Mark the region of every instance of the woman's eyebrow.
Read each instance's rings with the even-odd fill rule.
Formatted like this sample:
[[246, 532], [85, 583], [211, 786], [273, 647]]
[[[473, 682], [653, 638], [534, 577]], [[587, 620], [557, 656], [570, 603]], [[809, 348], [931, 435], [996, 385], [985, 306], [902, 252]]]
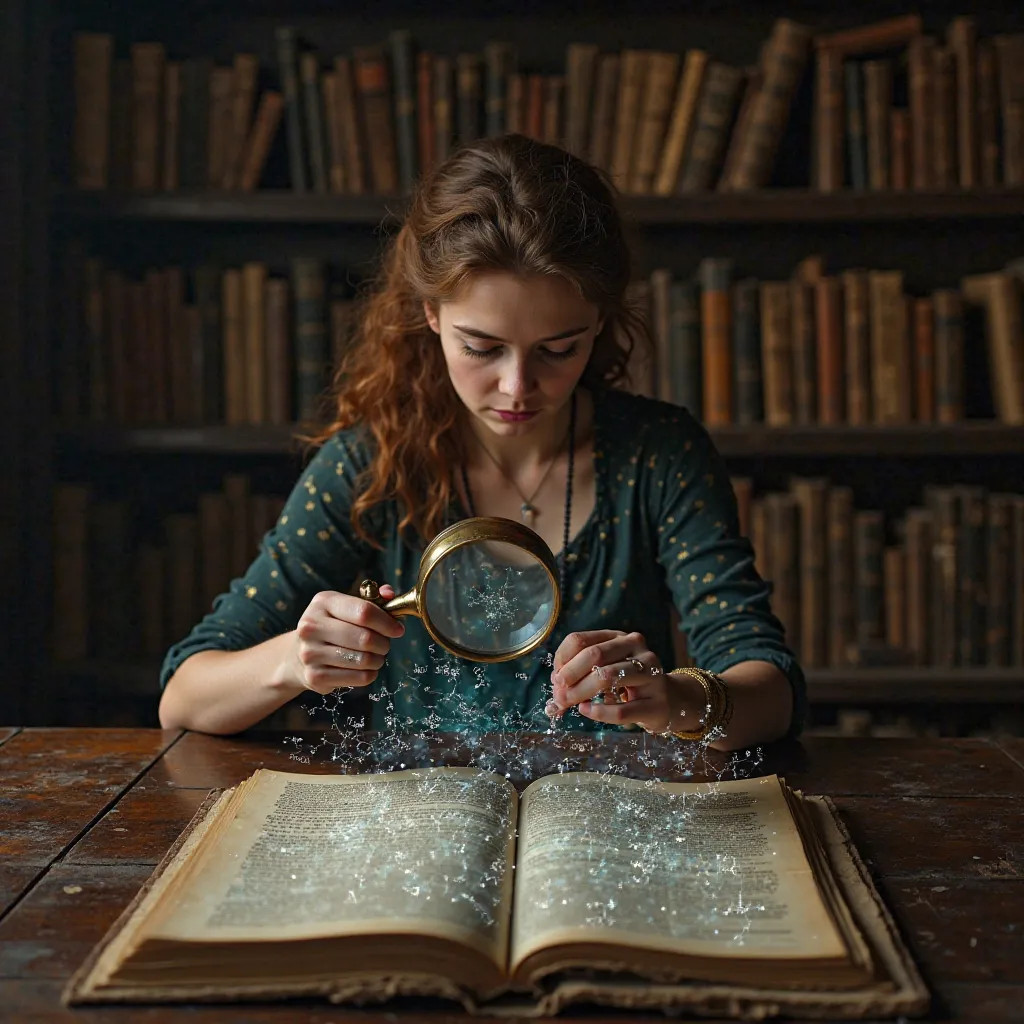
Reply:
[[[481, 340], [499, 342], [504, 343], [504, 339], [465, 325], [453, 324], [453, 328], [461, 333]], [[555, 335], [540, 339], [540, 343], [552, 342], [574, 337], [586, 331], [586, 325], [561, 332]]]

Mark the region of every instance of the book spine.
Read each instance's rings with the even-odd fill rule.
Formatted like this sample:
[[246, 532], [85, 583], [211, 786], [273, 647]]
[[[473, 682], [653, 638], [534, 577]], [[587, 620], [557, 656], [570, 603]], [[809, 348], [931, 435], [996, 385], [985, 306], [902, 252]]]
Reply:
[[908, 84], [911, 139], [911, 177], [913, 188], [917, 190], [926, 190], [932, 187], [933, 144], [932, 129], [933, 92], [935, 39], [927, 36], [920, 36], [910, 41], [908, 53]]
[[814, 111], [815, 109], [814, 179], [816, 188], [823, 192], [835, 192], [843, 187], [844, 94], [843, 61], [840, 52], [825, 48], [816, 52]]
[[611, 170], [612, 177], [618, 188], [625, 192], [629, 190], [631, 168], [635, 159], [638, 136], [638, 126], [641, 116], [640, 107], [648, 74], [650, 52], [627, 48], [622, 51], [615, 115]]
[[458, 142], [463, 146], [480, 138], [481, 132], [480, 120], [482, 95], [480, 59], [476, 53], [459, 53], [456, 58], [456, 123]]
[[252, 192], [257, 186], [262, 176], [273, 140], [278, 130], [284, 110], [284, 101], [281, 94], [272, 90], [266, 90], [261, 97], [250, 136], [246, 142], [241, 161], [238, 189], [243, 192]]
[[815, 287], [804, 280], [795, 277], [790, 284], [791, 317], [795, 422], [799, 424], [813, 424], [817, 419], [816, 397], [817, 381], [816, 352], [816, 334], [814, 313], [815, 297]]
[[245, 356], [244, 309], [242, 271], [233, 268], [225, 271], [222, 277], [222, 340], [225, 422], [230, 425], [244, 424], [247, 420]]
[[595, 86], [597, 65], [600, 51], [596, 44], [573, 42], [568, 45], [566, 55], [566, 149], [581, 158], [586, 158], [589, 146], [590, 113]]
[[266, 373], [266, 422], [277, 425], [285, 425], [292, 422], [291, 396], [293, 376], [289, 322], [289, 292], [287, 280], [282, 278], [267, 279], [265, 287]]
[[903, 650], [906, 646], [906, 570], [904, 549], [899, 546], [889, 546], [884, 549], [883, 560], [883, 581], [885, 628], [884, 632], [885, 642], [892, 650]]
[[765, 81], [754, 98], [748, 127], [743, 136], [743, 144], [737, 156], [732, 185], [737, 191], [763, 187], [769, 184], [777, 153], [790, 113], [796, 91], [804, 72], [809, 54], [811, 33], [807, 27], [785, 18], [776, 19], [764, 53], [762, 64]]
[[713, 186], [725, 151], [729, 130], [742, 84], [744, 74], [741, 69], [712, 61], [707, 68], [706, 77], [697, 108], [694, 127], [677, 190], [681, 194], [710, 190]]
[[751, 424], [763, 422], [764, 417], [762, 398], [761, 352], [761, 334], [759, 314], [759, 299], [760, 285], [757, 279], [748, 278], [734, 284], [732, 293], [733, 360], [735, 369], [734, 387], [736, 422], [740, 424]]
[[374, 192], [387, 195], [398, 192], [398, 174], [389, 72], [383, 52], [379, 47], [368, 47], [354, 50], [355, 81], [367, 134], [370, 175]]
[[937, 420], [941, 423], [956, 423], [964, 418], [964, 314], [962, 297], [959, 291], [951, 289], [938, 289], [933, 294], [935, 347], [935, 403]]
[[682, 72], [676, 94], [670, 122], [668, 126], [653, 189], [656, 195], [667, 196], [675, 193], [679, 179], [684, 156], [691, 134], [700, 93], [709, 57], [703, 50], [691, 49], [686, 52]]
[[933, 184], [936, 189], [947, 190], [956, 186], [958, 178], [956, 147], [956, 77], [954, 56], [946, 46], [936, 47], [934, 58], [934, 100], [931, 115], [933, 150]]
[[983, 490], [973, 487], [960, 487], [958, 491], [960, 506], [957, 560], [959, 647], [959, 664], [966, 666], [983, 664], [985, 642], [986, 499]]
[[234, 90], [234, 73], [232, 68], [216, 67], [211, 70], [210, 90], [207, 121], [207, 156], [206, 183], [209, 188], [219, 190], [222, 186], [227, 155], [227, 144], [230, 127]]
[[837, 486], [829, 489], [827, 497], [826, 518], [827, 527], [828, 633], [828, 659], [830, 665], [837, 667], [847, 664], [850, 648], [854, 640], [855, 612], [854, 602], [853, 517], [853, 492], [849, 486]]
[[800, 630], [802, 665], [812, 668], [821, 667], [828, 663], [829, 636], [827, 558], [828, 543], [826, 522], [827, 516], [828, 482], [824, 479], [808, 479], [797, 482], [794, 487], [799, 509], [800, 551], [799, 555], [800, 587], [799, 601], [801, 621]]
[[222, 185], [225, 190], [233, 190], [237, 185], [253, 115], [259, 67], [259, 60], [254, 54], [239, 53], [234, 56], [233, 66], [235, 87], [230, 107], [230, 130], [226, 138]]
[[323, 112], [321, 105], [320, 71], [318, 59], [315, 53], [307, 52], [300, 55], [299, 66], [302, 94], [302, 105], [305, 133], [309, 143], [308, 156], [313, 191], [322, 194], [327, 193], [329, 176]]
[[884, 640], [883, 560], [884, 540], [884, 515], [878, 510], [861, 510], [854, 513], [853, 524], [856, 607], [856, 638], [859, 646], [871, 646]]
[[450, 155], [454, 136], [453, 71], [451, 59], [440, 55], [435, 58], [433, 80], [435, 140], [435, 157], [438, 163], [443, 163]]
[[302, 422], [316, 419], [318, 401], [322, 392], [327, 361], [326, 342], [326, 297], [324, 267], [318, 259], [296, 258], [293, 262], [292, 276], [295, 295], [295, 352], [297, 399], [297, 415]]
[[132, 186], [135, 191], [144, 192], [156, 191], [160, 184], [161, 153], [162, 99], [164, 75], [165, 51], [162, 43], [132, 43], [131, 54], [133, 82], [132, 127]]
[[267, 400], [266, 296], [267, 268], [263, 262], [248, 262], [242, 269], [244, 336], [245, 400], [245, 417], [247, 422], [257, 424], [267, 422]]
[[74, 101], [72, 179], [75, 188], [91, 190], [103, 190], [108, 188], [112, 105], [111, 107], [111, 83], [113, 63], [113, 37], [102, 33], [80, 32], [73, 36], [73, 91]]
[[612, 142], [615, 120], [616, 101], [620, 72], [620, 59], [618, 54], [605, 54], [600, 56], [598, 64], [597, 80], [590, 128], [589, 161], [606, 172], [611, 166]]
[[864, 82], [861, 62], [847, 59], [844, 63], [844, 72], [846, 115], [846, 137], [848, 180], [850, 185], [857, 190], [865, 190], [868, 186], [868, 166], [865, 109]]
[[544, 77], [544, 99], [542, 140], [547, 144], [563, 148], [563, 131], [562, 120], [563, 98], [565, 83], [564, 75], [549, 75]]
[[175, 266], [166, 269], [163, 278], [166, 290], [166, 311], [169, 375], [169, 418], [171, 422], [181, 424], [189, 422], [191, 408], [189, 351], [185, 331], [185, 281], [183, 268]]
[[433, 80], [434, 70], [434, 54], [421, 50], [417, 55], [416, 65], [417, 73], [417, 129], [419, 166], [423, 175], [430, 173], [436, 165]]
[[1005, 667], [1010, 665], [1011, 611], [1011, 580], [1013, 559], [1012, 534], [1013, 495], [990, 495], [988, 499], [988, 528], [985, 549], [987, 557], [986, 580], [984, 664]]
[[890, 175], [891, 188], [895, 191], [905, 191], [910, 188], [911, 178], [911, 153], [910, 116], [907, 110], [895, 107], [890, 113], [890, 154], [891, 158]]
[[293, 191], [304, 193], [310, 188], [306, 164], [305, 134], [299, 92], [297, 47], [294, 28], [290, 26], [277, 26], [276, 31], [277, 59], [281, 84], [281, 91], [284, 96], [290, 181]]
[[348, 193], [354, 195], [363, 195], [367, 190], [365, 164], [365, 146], [356, 102], [351, 59], [345, 56], [337, 56], [334, 63], [338, 109], [343, 131], [345, 159], [345, 186]]
[[837, 277], [823, 277], [815, 282], [815, 309], [817, 348], [817, 400], [818, 422], [828, 425], [837, 425], [843, 423], [845, 417], [842, 303], [842, 281]]
[[671, 323], [670, 370], [672, 402], [688, 409], [696, 419], [701, 420], [703, 416], [702, 353], [700, 311], [700, 289], [697, 280], [689, 279], [673, 282], [671, 286]]
[[639, 110], [640, 122], [637, 131], [636, 151], [631, 172], [629, 191], [638, 195], [652, 194], [658, 162], [664, 141], [679, 68], [679, 54], [656, 52], [650, 55], [644, 91]]
[[182, 62], [182, 90], [180, 124], [181, 130], [179, 179], [182, 189], [198, 189], [206, 186], [208, 160], [207, 147], [209, 131], [209, 100], [211, 85], [212, 60], [208, 58], [189, 58]]
[[865, 61], [863, 66], [865, 110], [868, 187], [875, 192], [889, 189], [890, 175], [890, 112], [892, 105], [893, 84], [892, 63], [887, 59]]
[[933, 422], [936, 417], [935, 323], [933, 301], [928, 298], [911, 299], [912, 307], [912, 328], [915, 372], [914, 405], [914, 418], [919, 422]]
[[411, 194], [419, 174], [416, 97], [414, 74], [413, 42], [411, 32], [406, 29], [391, 31], [390, 37], [395, 109], [395, 122], [399, 187], [404, 194]]
[[951, 488], [930, 488], [927, 499], [933, 522], [933, 539], [931, 574], [934, 597], [932, 603], [931, 638], [933, 642], [931, 663], [950, 668], [958, 664], [959, 654], [957, 550], [958, 544], [958, 501]]
[[870, 312], [868, 273], [862, 270], [849, 270], [842, 273], [844, 308], [844, 343], [845, 354], [847, 422], [851, 425], [863, 426], [873, 421], [871, 394], [872, 390]]
[[960, 16], [952, 19], [948, 26], [947, 41], [953, 53], [956, 67], [956, 123], [959, 184], [963, 188], [975, 188], [979, 183], [979, 166], [977, 90], [977, 34], [974, 18], [970, 16]]
[[493, 42], [486, 45], [484, 53], [485, 73], [485, 132], [488, 137], [498, 137], [506, 133], [506, 103], [508, 88], [508, 78], [515, 66], [515, 56], [510, 44], [502, 42]]
[[801, 648], [800, 624], [799, 561], [799, 523], [796, 499], [791, 493], [774, 493], [766, 496], [768, 542], [771, 549], [770, 558], [773, 588], [773, 608], [784, 628], [788, 646], [798, 652]]
[[220, 268], [206, 263], [195, 270], [195, 296], [201, 323], [201, 350], [196, 371], [200, 391], [199, 421], [205, 423], [223, 422], [225, 415], [225, 358], [222, 331], [222, 316], [223, 287]]
[[765, 420], [769, 426], [786, 426], [794, 421], [794, 399], [790, 296], [789, 282], [762, 282], [760, 296], [762, 340], [762, 372], [764, 383]]
[[929, 611], [933, 598], [931, 574], [932, 519], [930, 513], [923, 509], [910, 509], [907, 514], [905, 527], [906, 625], [906, 645], [916, 665], [927, 664], [930, 656]]
[[701, 261], [698, 271], [701, 288], [703, 395], [704, 422], [709, 426], [726, 425], [732, 423], [732, 377], [730, 306], [730, 281], [732, 273], [732, 261], [726, 258], [708, 257]]
[[910, 403], [909, 398], [909, 355], [902, 271], [869, 271], [869, 284], [871, 323], [870, 327], [873, 407], [875, 424], [888, 424], [909, 422]]

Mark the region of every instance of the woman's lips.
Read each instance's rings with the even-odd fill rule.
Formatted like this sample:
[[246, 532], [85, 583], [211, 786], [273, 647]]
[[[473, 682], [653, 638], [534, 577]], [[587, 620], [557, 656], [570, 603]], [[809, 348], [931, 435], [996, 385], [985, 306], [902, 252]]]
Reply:
[[537, 415], [537, 411], [514, 412], [505, 410], [496, 409], [495, 412], [504, 422], [524, 422], [532, 418]]

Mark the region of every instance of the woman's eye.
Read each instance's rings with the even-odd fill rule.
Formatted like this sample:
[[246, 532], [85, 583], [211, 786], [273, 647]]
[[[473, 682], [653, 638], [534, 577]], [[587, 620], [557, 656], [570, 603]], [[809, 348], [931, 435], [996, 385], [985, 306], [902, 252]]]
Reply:
[[484, 359], [488, 358], [494, 355], [499, 350], [496, 348], [482, 350], [474, 348], [466, 344], [463, 344], [463, 352], [470, 357]]
[[568, 359], [575, 355], [578, 349], [578, 344], [575, 342], [564, 350], [559, 351], [548, 349], [541, 349], [546, 357], [555, 360]]

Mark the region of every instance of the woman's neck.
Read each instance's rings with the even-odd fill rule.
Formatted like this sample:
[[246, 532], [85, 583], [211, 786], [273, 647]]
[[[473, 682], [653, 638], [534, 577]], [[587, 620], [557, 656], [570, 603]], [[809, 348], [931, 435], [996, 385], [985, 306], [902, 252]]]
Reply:
[[[481, 446], [510, 474], [527, 471], [534, 467], [547, 464], [568, 450], [567, 444], [571, 413], [571, 401], [567, 401], [561, 409], [544, 424], [538, 424], [536, 429], [518, 436], [503, 437], [494, 433], [481, 421], [467, 413], [463, 419], [463, 428], [469, 462], [487, 458]], [[576, 443], [589, 436], [591, 421], [591, 403], [587, 394], [578, 388]]]

